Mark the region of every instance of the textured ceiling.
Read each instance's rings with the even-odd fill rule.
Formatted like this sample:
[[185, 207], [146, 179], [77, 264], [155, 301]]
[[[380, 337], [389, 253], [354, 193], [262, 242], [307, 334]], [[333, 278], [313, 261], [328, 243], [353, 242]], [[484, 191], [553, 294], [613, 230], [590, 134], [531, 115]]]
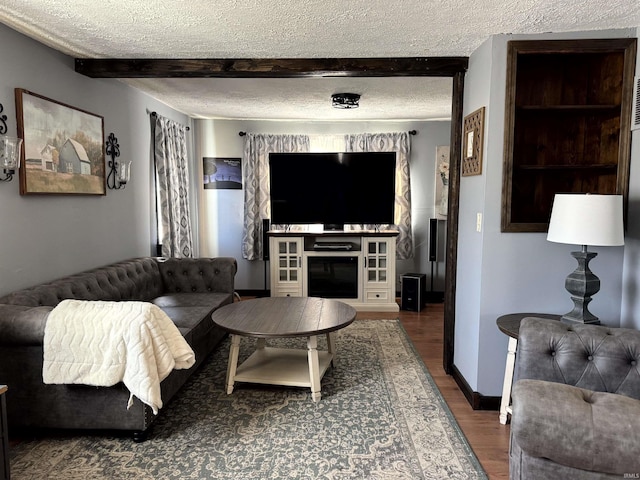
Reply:
[[[640, 0], [634, 0], [348, 0], [228, 0], [179, 2], [172, 0], [3, 0], [0, 5], [0, 22], [72, 57], [120, 58], [300, 58], [468, 56], [492, 34], [558, 32], [634, 27], [640, 26]], [[350, 120], [450, 118], [451, 79], [415, 78], [213, 79], [134, 79], [127, 82], [178, 110], [195, 117], [217, 118]], [[361, 108], [354, 110], [330, 109], [330, 95], [340, 91], [362, 93]]]

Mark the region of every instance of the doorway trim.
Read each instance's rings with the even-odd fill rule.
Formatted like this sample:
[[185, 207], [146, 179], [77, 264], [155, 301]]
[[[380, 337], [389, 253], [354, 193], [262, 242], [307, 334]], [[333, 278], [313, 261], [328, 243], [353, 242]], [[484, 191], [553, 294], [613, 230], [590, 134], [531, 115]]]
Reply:
[[127, 59], [75, 58], [75, 71], [91, 78], [278, 78], [323, 77], [387, 77], [414, 76], [449, 77], [453, 78], [450, 147], [450, 171], [447, 226], [444, 311], [443, 368], [448, 375], [456, 374], [454, 365], [455, 331], [455, 311], [460, 175], [461, 161], [464, 78], [468, 67], [468, 57], [393, 57], [385, 58], [251, 59], [155, 59], [149, 58]]

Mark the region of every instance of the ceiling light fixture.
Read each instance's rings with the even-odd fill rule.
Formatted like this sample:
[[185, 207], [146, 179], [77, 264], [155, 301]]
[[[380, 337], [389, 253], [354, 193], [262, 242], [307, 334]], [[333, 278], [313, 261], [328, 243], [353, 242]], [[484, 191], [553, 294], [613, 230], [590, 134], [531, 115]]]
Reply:
[[358, 108], [361, 95], [353, 93], [336, 93], [331, 96], [332, 100], [332, 105], [334, 108], [349, 109]]

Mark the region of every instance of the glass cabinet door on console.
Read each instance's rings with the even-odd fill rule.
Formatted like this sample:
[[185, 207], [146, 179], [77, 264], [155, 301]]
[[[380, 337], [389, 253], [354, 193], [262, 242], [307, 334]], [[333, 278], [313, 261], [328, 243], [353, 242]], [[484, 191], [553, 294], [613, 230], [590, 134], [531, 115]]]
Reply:
[[388, 268], [387, 264], [388, 258], [388, 245], [386, 240], [366, 240], [366, 259], [365, 263], [366, 275], [366, 283], [387, 283], [387, 278]]
[[364, 291], [365, 301], [374, 302], [378, 301], [383, 302], [388, 302], [395, 297], [392, 290], [394, 284], [393, 277], [394, 268], [392, 268], [392, 263], [395, 262], [395, 238], [377, 238], [373, 237], [364, 239], [365, 264], [364, 262]]
[[275, 268], [271, 268], [271, 280], [272, 296], [302, 296], [302, 240], [298, 238], [272, 237], [270, 240], [271, 244], [272, 260], [275, 264]]

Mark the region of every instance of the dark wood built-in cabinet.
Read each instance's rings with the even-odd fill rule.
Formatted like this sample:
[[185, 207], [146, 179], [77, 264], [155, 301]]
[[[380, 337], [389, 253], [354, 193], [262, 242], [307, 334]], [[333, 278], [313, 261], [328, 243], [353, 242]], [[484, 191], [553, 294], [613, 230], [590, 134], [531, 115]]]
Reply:
[[636, 39], [608, 39], [604, 40], [540, 41], [513, 41], [508, 44], [502, 214], [502, 232], [543, 232], [547, 230], [553, 198], [556, 193], [580, 193], [621, 194], [627, 197], [629, 176], [630, 148], [630, 128], [636, 49]]
[[0, 385], [0, 480], [10, 480], [10, 464], [9, 447], [8, 432], [5, 394], [7, 390], [7, 385]]

